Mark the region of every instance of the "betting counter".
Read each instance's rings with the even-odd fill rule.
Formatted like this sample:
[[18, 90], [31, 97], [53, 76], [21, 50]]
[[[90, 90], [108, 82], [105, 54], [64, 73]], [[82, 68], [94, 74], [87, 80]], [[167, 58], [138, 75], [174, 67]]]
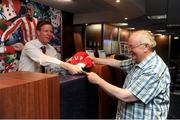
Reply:
[[[87, 79], [86, 75], [69, 75], [65, 74], [67, 75], [60, 75], [60, 88], [61, 94], [60, 92], [61, 100], [61, 118], [72, 118], [79, 119], [77, 118], [92, 119], [98, 119], [96, 118], [103, 119], [114, 119], [116, 114], [117, 106], [117, 99], [110, 96], [106, 93], [100, 88], [96, 85], [89, 83]], [[90, 71], [96, 73], [104, 79], [110, 83], [117, 86], [122, 87], [123, 83], [124, 75], [121, 70], [110, 67], [106, 65], [96, 64]]]
[[[42, 119], [46, 118], [47, 119], [58, 118], [67, 119], [65, 118], [74, 119], [99, 119], [97, 118], [104, 119], [113, 119], [115, 118], [117, 103], [117, 99], [114, 98], [106, 93], [100, 88], [96, 85], [89, 83], [87, 79], [86, 75], [72, 75], [64, 74], [61, 70], [61, 75], [54, 75], [38, 73], [26, 72], [14, 72], [2, 74], [0, 76], [0, 107], [1, 105], [0, 114], [0, 118], [5, 118], [12, 119], [16, 118], [25, 119]], [[121, 87], [123, 83], [123, 75], [120, 71], [105, 65], [96, 65], [90, 70], [96, 73], [104, 79], [110, 83]]]
[[66, 75], [68, 76], [60, 77], [60, 88], [61, 94], [60, 92], [61, 102], [60, 106], [61, 112], [61, 118], [64, 119], [68, 118], [69, 119], [89, 119], [93, 119], [98, 118], [98, 91], [97, 86], [94, 85], [89, 83], [87, 79], [86, 75]]
[[59, 93], [60, 95], [59, 86], [60, 88], [59, 80], [58, 76], [54, 75], [45, 74], [28, 72], [9, 72], [11, 73], [0, 74], [0, 118], [3, 119], [49, 119], [49, 118], [53, 119], [60, 118], [60, 107], [59, 109], [60, 100]]

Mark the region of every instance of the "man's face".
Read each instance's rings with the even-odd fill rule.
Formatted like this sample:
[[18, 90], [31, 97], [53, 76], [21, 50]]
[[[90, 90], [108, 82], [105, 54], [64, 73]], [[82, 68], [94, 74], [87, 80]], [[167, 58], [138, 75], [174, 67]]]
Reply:
[[49, 44], [47, 43], [52, 39], [53, 35], [53, 29], [51, 25], [47, 24], [45, 25], [43, 25], [40, 30], [37, 31], [38, 38], [42, 44], [47, 45], [45, 44]]
[[34, 10], [33, 6], [27, 6], [27, 16], [30, 18], [32, 18], [34, 14]]
[[136, 34], [132, 34], [128, 40], [128, 47], [129, 51], [132, 56], [132, 58], [136, 63], [140, 63], [145, 57], [146, 44], [145, 46], [145, 44], [140, 44], [139, 40], [140, 36], [141, 35]]

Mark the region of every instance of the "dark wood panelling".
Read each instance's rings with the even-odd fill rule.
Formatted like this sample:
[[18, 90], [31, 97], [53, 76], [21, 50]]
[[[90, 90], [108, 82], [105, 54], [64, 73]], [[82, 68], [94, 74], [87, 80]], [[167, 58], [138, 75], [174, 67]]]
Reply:
[[156, 51], [165, 62], [168, 63], [168, 62], [169, 57], [168, 59], [169, 54], [168, 56], [169, 50], [169, 40], [168, 36], [157, 36], [155, 37], [157, 44]]
[[63, 25], [62, 28], [63, 35], [62, 36], [62, 60], [66, 60], [64, 59], [69, 58], [75, 53], [75, 48], [73, 36], [73, 14], [66, 12], [62, 12], [62, 22], [63, 20], [62, 25]]
[[88, 25], [86, 28], [86, 49], [90, 49], [94, 50], [95, 56], [97, 56], [97, 51], [98, 49], [102, 49], [102, 25], [100, 24], [94, 24], [92, 25]]

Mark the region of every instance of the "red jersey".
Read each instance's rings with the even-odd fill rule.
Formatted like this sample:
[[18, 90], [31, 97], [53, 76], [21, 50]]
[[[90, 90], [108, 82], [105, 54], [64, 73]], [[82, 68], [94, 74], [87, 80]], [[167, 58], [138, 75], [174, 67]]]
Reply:
[[20, 27], [21, 27], [21, 28], [23, 32], [23, 43], [28, 43], [26, 42], [33, 40], [31, 39], [36, 39], [37, 35], [36, 37], [36, 28], [38, 20], [38, 19], [33, 17], [31, 22], [26, 16], [24, 17], [18, 18], [18, 19], [14, 21], [11, 25], [3, 34], [1, 38], [2, 43], [3, 42], [7, 40], [12, 33]]
[[93, 67], [94, 63], [93, 60], [92, 60], [88, 57], [89, 55], [85, 52], [78, 52], [70, 58], [67, 62], [72, 64], [81, 66], [83, 68], [89, 68]]

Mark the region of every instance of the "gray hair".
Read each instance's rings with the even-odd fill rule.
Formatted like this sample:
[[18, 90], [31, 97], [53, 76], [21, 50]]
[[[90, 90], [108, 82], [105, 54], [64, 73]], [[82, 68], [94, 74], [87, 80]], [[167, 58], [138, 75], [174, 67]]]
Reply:
[[154, 35], [150, 32], [145, 30], [139, 30], [141, 31], [138, 31], [142, 33], [140, 37], [140, 42], [139, 40], [140, 44], [148, 44], [152, 49], [156, 47], [156, 43]]

